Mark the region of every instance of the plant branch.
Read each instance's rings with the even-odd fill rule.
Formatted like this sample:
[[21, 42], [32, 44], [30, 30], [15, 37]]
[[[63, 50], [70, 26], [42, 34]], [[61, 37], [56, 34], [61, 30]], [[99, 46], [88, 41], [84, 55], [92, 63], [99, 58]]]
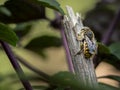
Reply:
[[57, 12], [55, 12], [55, 14], [57, 22], [59, 22], [57, 26], [59, 27], [62, 38], [64, 49], [65, 47], [67, 61], [68, 67], [70, 72], [74, 72], [74, 70], [71, 57], [70, 52], [69, 50], [67, 41], [65, 35], [64, 28], [62, 22], [62, 16]]
[[[41, 76], [47, 80], [49, 79], [50, 76], [43, 72], [35, 68], [27, 62], [22, 58], [17, 55], [16, 54], [17, 61], [18, 59], [20, 63], [21, 63], [28, 68], [34, 72]], [[47, 81], [47, 82], [48, 82], [49, 81]]]
[[108, 29], [104, 34], [102, 38], [102, 42], [105, 44], [108, 44], [111, 37], [114, 31], [115, 27], [118, 22], [120, 18], [120, 7], [118, 11], [115, 15], [115, 16], [111, 22], [111, 23]]
[[[95, 88], [99, 87], [98, 86], [97, 80], [94, 68], [93, 61], [93, 57], [90, 57], [86, 58], [84, 52], [77, 53], [83, 49], [84, 48], [79, 47], [84, 43], [79, 40], [76, 39], [78, 39], [77, 35], [80, 34], [82, 28], [84, 28], [84, 26], [82, 22], [81, 17], [78, 13], [75, 14], [72, 8], [73, 7], [67, 6], [66, 6], [68, 14], [69, 15], [65, 15], [63, 20], [63, 24], [65, 29], [65, 34], [69, 49], [72, 60], [73, 65], [74, 69], [74, 73], [76, 74], [76, 78], [81, 82], [82, 80], [83, 85], [88, 86]], [[94, 40], [89, 41], [91, 42], [87, 42], [87, 44], [94, 43]], [[87, 41], [88, 41], [87, 37], [82, 38], [85, 39]], [[93, 45], [96, 45], [96, 41], [95, 44]], [[95, 39], [94, 36], [93, 39]], [[96, 51], [96, 48], [95, 49]]]
[[26, 78], [26, 77], [22, 69], [14, 56], [14, 55], [11, 49], [8, 44], [2, 41], [0, 41], [2, 46], [8, 57], [11, 63], [17, 74], [23, 85], [26, 90], [32, 90], [32, 88], [30, 84]]

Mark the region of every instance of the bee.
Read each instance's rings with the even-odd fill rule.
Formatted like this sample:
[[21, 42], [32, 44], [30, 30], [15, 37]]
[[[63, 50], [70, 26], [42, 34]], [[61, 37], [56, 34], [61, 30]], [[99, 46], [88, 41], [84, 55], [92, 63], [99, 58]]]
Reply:
[[91, 58], [94, 56], [97, 51], [97, 46], [96, 41], [94, 35], [94, 34], [90, 28], [86, 27], [85, 27], [81, 29], [81, 31], [77, 36], [77, 41], [78, 39], [81, 43], [80, 42], [81, 46], [80, 44], [81, 52], [83, 52], [84, 56], [86, 59]]

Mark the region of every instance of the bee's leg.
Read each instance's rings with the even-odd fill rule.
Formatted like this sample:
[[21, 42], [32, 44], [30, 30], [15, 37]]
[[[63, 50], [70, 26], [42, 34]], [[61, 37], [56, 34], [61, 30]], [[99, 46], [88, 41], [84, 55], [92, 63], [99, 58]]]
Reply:
[[83, 49], [80, 50], [80, 51], [75, 54], [75, 56], [78, 55], [82, 53]]
[[81, 50], [75, 53], [75, 57], [77, 55], [80, 55], [83, 51], [83, 44], [80, 45], [81, 49]]

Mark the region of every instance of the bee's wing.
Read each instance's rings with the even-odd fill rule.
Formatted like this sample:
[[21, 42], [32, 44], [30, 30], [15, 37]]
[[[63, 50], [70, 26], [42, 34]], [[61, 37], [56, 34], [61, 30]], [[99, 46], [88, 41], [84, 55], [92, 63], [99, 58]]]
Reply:
[[96, 41], [91, 41], [85, 34], [85, 40], [88, 45], [89, 51], [91, 54], [95, 54], [96, 50]]
[[98, 46], [97, 41], [95, 39], [94, 37], [93, 42], [95, 48], [95, 52], [97, 55], [97, 50]]

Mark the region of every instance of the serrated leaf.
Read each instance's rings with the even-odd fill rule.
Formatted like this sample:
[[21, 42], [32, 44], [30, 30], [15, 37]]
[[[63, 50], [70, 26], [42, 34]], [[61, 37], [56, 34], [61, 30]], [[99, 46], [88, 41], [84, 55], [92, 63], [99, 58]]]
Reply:
[[57, 10], [58, 11], [63, 15], [64, 15], [64, 12], [60, 6], [60, 4], [55, 0], [29, 0], [35, 3], [39, 4], [46, 7]]
[[114, 43], [109, 46], [110, 52], [114, 55], [120, 59], [120, 42], [116, 42], [118, 43]]
[[18, 40], [18, 38], [14, 32], [11, 28], [4, 24], [0, 23], [0, 40], [4, 41], [14, 46], [15, 46]]

